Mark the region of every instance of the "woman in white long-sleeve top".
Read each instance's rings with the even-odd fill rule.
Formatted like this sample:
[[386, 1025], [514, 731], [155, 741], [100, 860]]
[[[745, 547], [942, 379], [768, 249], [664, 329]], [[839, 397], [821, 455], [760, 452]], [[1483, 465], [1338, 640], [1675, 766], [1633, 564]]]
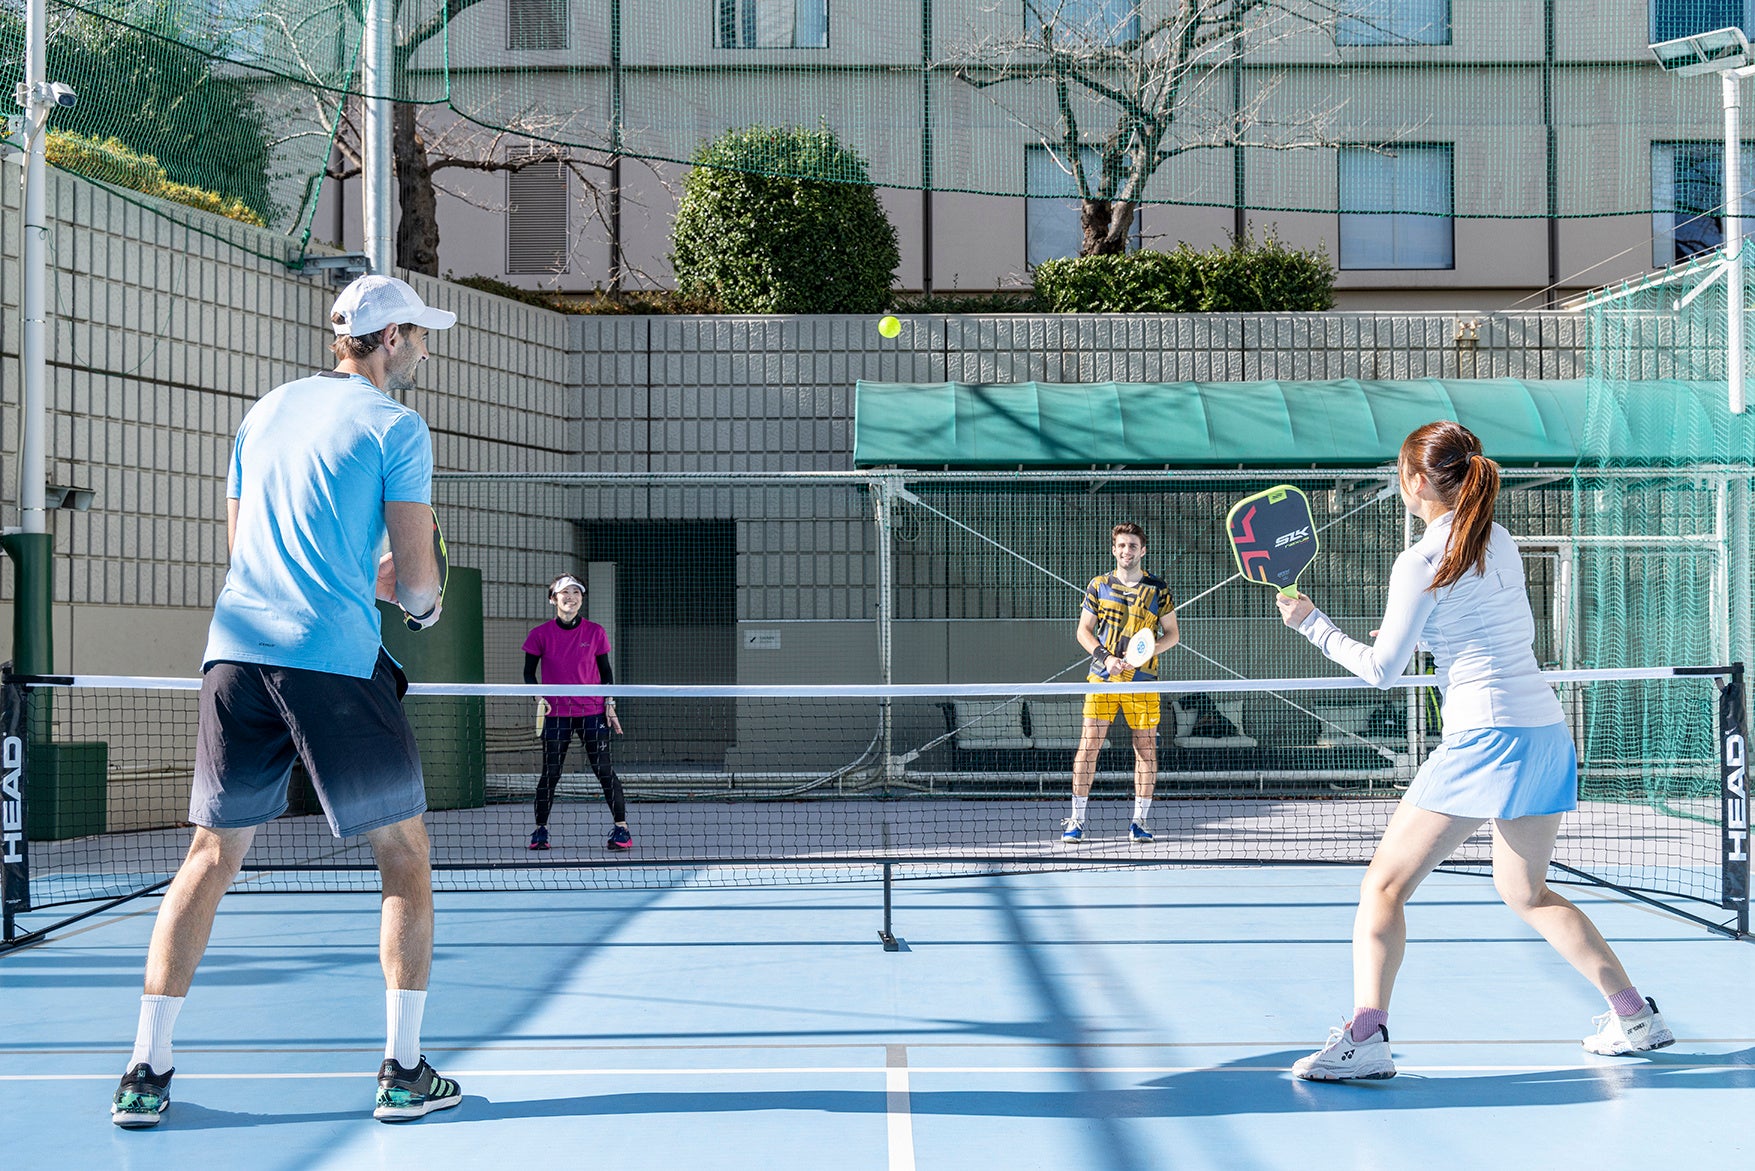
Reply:
[[1385, 613], [1372, 645], [1345, 636], [1306, 596], [1276, 598], [1283, 622], [1306, 636], [1324, 655], [1377, 687], [1399, 676], [1418, 644], [1432, 652], [1442, 700], [1443, 741], [1421, 768], [1386, 829], [1362, 883], [1353, 936], [1354, 1012], [1319, 1051], [1295, 1063], [1294, 1074], [1312, 1080], [1380, 1079], [1394, 1076], [1387, 1027], [1389, 999], [1406, 944], [1405, 904], [1421, 881], [1485, 822], [1492, 820], [1494, 886], [1506, 903], [1601, 991], [1611, 1006], [1583, 1046], [1598, 1054], [1625, 1054], [1668, 1046], [1674, 1040], [1652, 1000], [1640, 996], [1611, 948], [1585, 914], [1545, 883], [1562, 813], [1576, 808], [1578, 760], [1562, 709], [1540, 673], [1532, 648], [1534, 628], [1520, 555], [1509, 533], [1492, 519], [1501, 477], [1475, 435], [1448, 419], [1421, 426], [1404, 440], [1398, 460], [1404, 505], [1428, 525], [1422, 539], [1395, 559]]

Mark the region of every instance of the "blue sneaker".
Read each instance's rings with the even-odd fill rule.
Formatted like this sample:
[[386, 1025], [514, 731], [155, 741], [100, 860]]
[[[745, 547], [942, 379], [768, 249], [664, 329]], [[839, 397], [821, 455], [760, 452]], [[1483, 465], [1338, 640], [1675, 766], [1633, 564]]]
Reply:
[[617, 825], [612, 831], [606, 843], [606, 849], [623, 851], [632, 849], [633, 840], [628, 829]]
[[531, 835], [528, 848], [533, 851], [540, 850], [548, 850], [550, 847], [548, 830], [544, 827], [538, 826]]
[[1140, 821], [1135, 821], [1130, 824], [1130, 837], [1135, 842], [1149, 842], [1154, 840], [1154, 835]]
[[1063, 842], [1076, 843], [1082, 841], [1084, 834], [1081, 821], [1069, 818], [1062, 821], [1063, 829], [1062, 838]]
[[113, 1124], [126, 1128], [144, 1128], [156, 1126], [170, 1104], [169, 1085], [175, 1070], [168, 1070], [162, 1075], [156, 1075], [147, 1063], [141, 1062], [131, 1067], [123, 1077], [113, 1100], [111, 1111]]

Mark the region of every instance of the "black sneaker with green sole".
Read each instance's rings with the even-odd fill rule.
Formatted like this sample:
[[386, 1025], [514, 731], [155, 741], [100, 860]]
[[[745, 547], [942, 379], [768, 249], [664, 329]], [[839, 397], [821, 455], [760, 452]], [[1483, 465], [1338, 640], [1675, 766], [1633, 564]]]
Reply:
[[412, 1070], [402, 1066], [392, 1058], [385, 1059], [380, 1068], [374, 1117], [384, 1122], [396, 1122], [416, 1119], [434, 1111], [457, 1106], [463, 1098], [458, 1082], [440, 1077], [423, 1056]]
[[131, 1067], [123, 1077], [113, 1100], [111, 1112], [113, 1123], [124, 1128], [144, 1128], [156, 1126], [170, 1104], [169, 1085], [175, 1069], [168, 1070], [162, 1075], [155, 1074], [147, 1063], [141, 1062]]

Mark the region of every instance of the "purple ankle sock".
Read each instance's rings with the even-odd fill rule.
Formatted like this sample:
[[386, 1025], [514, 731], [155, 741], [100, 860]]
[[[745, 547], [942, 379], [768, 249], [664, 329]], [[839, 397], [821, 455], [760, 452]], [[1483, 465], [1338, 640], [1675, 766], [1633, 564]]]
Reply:
[[1364, 1007], [1358, 1007], [1349, 1026], [1349, 1033], [1356, 1042], [1371, 1039], [1378, 1029], [1386, 1026], [1388, 1014], [1387, 1010]]
[[1629, 987], [1608, 997], [1608, 1002], [1611, 1008], [1618, 1016], [1625, 1017], [1634, 1016], [1645, 1010], [1647, 1006], [1635, 987]]

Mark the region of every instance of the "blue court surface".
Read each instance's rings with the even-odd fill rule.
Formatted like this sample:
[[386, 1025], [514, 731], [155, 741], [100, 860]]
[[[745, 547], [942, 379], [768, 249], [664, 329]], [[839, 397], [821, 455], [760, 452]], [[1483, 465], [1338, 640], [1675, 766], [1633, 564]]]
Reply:
[[1113, 869], [899, 882], [895, 925], [906, 950], [887, 954], [877, 942], [881, 894], [874, 884], [440, 895], [434, 984], [426, 1015], [425, 1052], [466, 1091], [461, 1107], [396, 1127], [369, 1118], [384, 1026], [373, 895], [233, 894], [222, 907], [211, 949], [178, 1025], [173, 1107], [157, 1130], [125, 1132], [109, 1124], [108, 1102], [129, 1051], [154, 900], [144, 900], [74, 926], [42, 945], [0, 958], [0, 1095], [6, 1168], [495, 1168], [524, 1165], [666, 1168], [1094, 1168], [1676, 1168], [1747, 1165], [1755, 1107], [1755, 951], [1607, 891], [1565, 888], [1592, 914], [1679, 1037], [1675, 1047], [1637, 1058], [1594, 1058], [1577, 1044], [1604, 1005], [1591, 988], [1497, 901], [1487, 879], [1437, 874], [1411, 906], [1411, 943], [1390, 1025], [1401, 1076], [1373, 1085], [1307, 1085], [1286, 1070], [1349, 1011], [1349, 937], [1358, 868], [1285, 867], [1249, 869]]

